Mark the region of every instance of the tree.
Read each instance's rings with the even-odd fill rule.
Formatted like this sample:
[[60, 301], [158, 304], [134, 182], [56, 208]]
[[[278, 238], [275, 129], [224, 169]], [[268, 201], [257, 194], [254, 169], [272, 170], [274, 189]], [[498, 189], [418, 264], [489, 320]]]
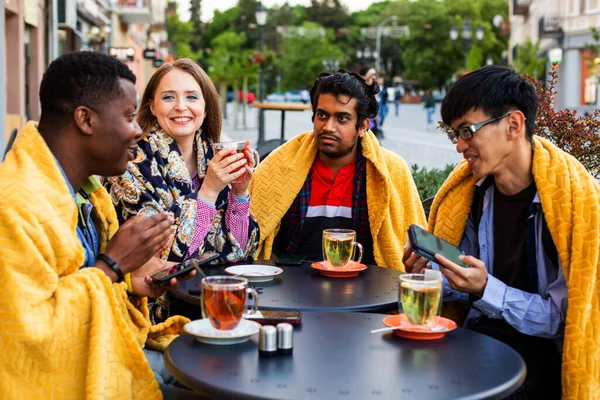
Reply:
[[[325, 36], [317, 36], [317, 37], [298, 35], [283, 39], [280, 56], [276, 63], [279, 72], [282, 77], [282, 86], [284, 90], [296, 90], [310, 87], [318, 74], [324, 70], [323, 61], [331, 59], [340, 61], [342, 56], [342, 52], [340, 48], [332, 43], [335, 37], [332, 29], [325, 29]], [[309, 22], [305, 22], [302, 26], [307, 30], [314, 32], [322, 27], [315, 23]]]
[[202, 40], [202, 33], [201, 10], [201, 6], [202, 0], [190, 0], [190, 22], [192, 26], [193, 30], [192, 39], [191, 37], [190, 44], [192, 50], [202, 56], [203, 45]]
[[538, 80], [543, 79], [545, 69], [547, 61], [547, 57], [539, 57], [538, 55], [540, 47], [540, 41], [533, 42], [528, 37], [524, 45], [517, 45], [516, 56], [514, 59], [513, 64], [516, 70], [523, 74], [528, 75]]
[[198, 61], [201, 57], [201, 52], [197, 52], [192, 49], [191, 42], [193, 35], [194, 28], [193, 28], [192, 23], [180, 21], [179, 16], [176, 12], [167, 17], [166, 24], [167, 32], [169, 41], [172, 43], [174, 53], [176, 58], [182, 58], [186, 57]]
[[331, 28], [335, 31], [345, 26], [348, 16], [347, 8], [339, 2], [341, 0], [311, 0], [311, 5], [306, 10], [306, 19], [326, 27]]

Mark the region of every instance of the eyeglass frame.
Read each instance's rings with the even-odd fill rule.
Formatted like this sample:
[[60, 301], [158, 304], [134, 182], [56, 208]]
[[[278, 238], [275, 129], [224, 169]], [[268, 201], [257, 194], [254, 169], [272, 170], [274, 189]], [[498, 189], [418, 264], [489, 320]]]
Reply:
[[472, 125], [459, 128], [456, 130], [450, 127], [446, 127], [446, 133], [450, 141], [454, 144], [458, 144], [458, 137], [461, 137], [463, 140], [468, 141], [473, 137], [474, 133], [481, 129], [488, 124], [496, 122], [511, 115], [515, 111], [511, 111], [496, 117], [492, 118]]

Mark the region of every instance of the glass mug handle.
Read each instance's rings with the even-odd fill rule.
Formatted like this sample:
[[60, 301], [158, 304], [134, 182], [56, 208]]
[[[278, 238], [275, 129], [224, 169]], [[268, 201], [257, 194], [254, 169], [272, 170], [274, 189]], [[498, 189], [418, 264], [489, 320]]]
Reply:
[[356, 242], [353, 242], [353, 245], [357, 247], [359, 251], [359, 255], [358, 260], [355, 261], [358, 263], [360, 263], [362, 261], [363, 253], [363, 247], [360, 243]]
[[255, 171], [257, 168], [260, 162], [260, 156], [256, 149], [251, 149], [253, 153], [254, 157], [254, 166], [252, 169], [252, 171]]
[[248, 296], [252, 295], [253, 301], [253, 305], [251, 309], [250, 310], [246, 310], [246, 315], [251, 315], [255, 314], [258, 310], [258, 306], [259, 298], [258, 294], [255, 289], [251, 288], [246, 288], [247, 297]]

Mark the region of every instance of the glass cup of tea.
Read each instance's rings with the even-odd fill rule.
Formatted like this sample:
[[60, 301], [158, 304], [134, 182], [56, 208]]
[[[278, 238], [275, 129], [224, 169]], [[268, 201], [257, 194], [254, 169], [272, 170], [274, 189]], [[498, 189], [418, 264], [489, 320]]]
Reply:
[[231, 330], [236, 328], [241, 320], [246, 310], [246, 303], [247, 297], [251, 296], [253, 300], [252, 308], [247, 311], [248, 315], [254, 314], [258, 309], [258, 293], [252, 288], [247, 288], [248, 280], [242, 277], [222, 276], [210, 276], [202, 279], [202, 286], [201, 305], [203, 317], [209, 319], [212, 326], [218, 330]]
[[357, 262], [361, 262], [363, 255], [363, 248], [361, 244], [355, 241], [356, 239], [356, 233], [354, 230], [346, 229], [324, 229], [322, 236], [323, 257], [332, 267], [341, 268], [345, 267], [354, 259], [355, 248], [358, 248], [359, 254]]
[[399, 276], [399, 308], [401, 313], [404, 313], [409, 322], [416, 325], [428, 325], [437, 323], [437, 320], [441, 313], [442, 295], [442, 289], [443, 281], [440, 273], [436, 274], [404, 274]]
[[[242, 153], [246, 145], [246, 141], [231, 141], [227, 142], [223, 142], [213, 143], [212, 145], [215, 155], [220, 151], [225, 149], [229, 150], [231, 149], [235, 149], [237, 153]], [[252, 168], [253, 172], [258, 166], [260, 162], [260, 158], [259, 154], [256, 149], [251, 149], [254, 159], [254, 167]], [[232, 172], [232, 173], [240, 170], [243, 166]], [[238, 182], [238, 179], [231, 182], [234, 183]]]

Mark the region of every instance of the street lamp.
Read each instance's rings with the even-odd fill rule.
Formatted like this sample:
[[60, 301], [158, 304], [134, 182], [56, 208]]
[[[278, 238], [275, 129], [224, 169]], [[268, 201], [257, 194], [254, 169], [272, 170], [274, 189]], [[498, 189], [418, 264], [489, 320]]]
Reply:
[[374, 55], [376, 62], [376, 70], [379, 74], [380, 66], [381, 43], [381, 38], [383, 27], [386, 23], [397, 20], [397, 16], [391, 16], [386, 18], [379, 23], [377, 27], [376, 38], [376, 51]]
[[[266, 8], [261, 4], [263, 3], [259, 3], [255, 13], [256, 22], [259, 27], [259, 34], [260, 52], [263, 53], [264, 51], [264, 28], [266, 24], [267, 16], [267, 12]], [[264, 111], [261, 107], [259, 110], [259, 129], [258, 144], [259, 146], [264, 143], [265, 136], [264, 129]], [[263, 65], [259, 63], [259, 102], [263, 102], [264, 98], [263, 69]], [[263, 61], [264, 63], [264, 56]]]
[[[464, 45], [465, 61], [464, 69], [467, 70], [468, 60], [468, 55], [472, 38], [472, 27], [470, 21], [467, 19], [465, 19], [462, 29], [461, 33], [461, 37]], [[475, 36], [477, 41], [481, 41], [484, 36], [484, 30], [482, 26], [478, 25], [475, 31]], [[453, 25], [450, 30], [450, 37], [453, 41], [458, 39], [458, 31], [457, 26]]]
[[330, 59], [323, 60], [322, 63], [324, 67], [327, 71], [336, 71], [339, 67], [340, 64], [338, 60], [334, 58], [328, 58]]

